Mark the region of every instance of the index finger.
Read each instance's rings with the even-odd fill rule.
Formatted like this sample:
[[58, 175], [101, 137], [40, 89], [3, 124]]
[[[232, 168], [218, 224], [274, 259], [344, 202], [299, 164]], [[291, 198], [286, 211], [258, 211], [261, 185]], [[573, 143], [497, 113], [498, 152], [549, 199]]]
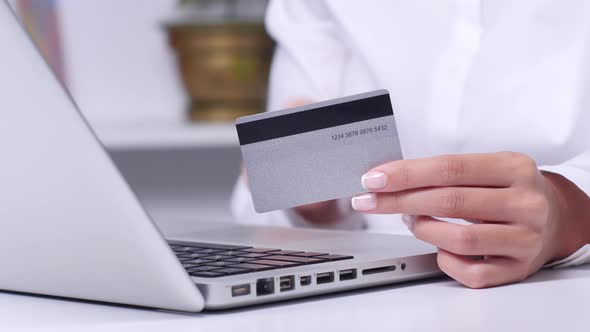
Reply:
[[428, 187], [453, 186], [508, 187], [514, 183], [523, 166], [530, 166], [531, 160], [516, 153], [506, 152], [499, 153], [448, 155], [427, 158], [395, 161], [376, 167], [363, 176], [362, 182], [364, 187], [371, 192], [389, 192]]

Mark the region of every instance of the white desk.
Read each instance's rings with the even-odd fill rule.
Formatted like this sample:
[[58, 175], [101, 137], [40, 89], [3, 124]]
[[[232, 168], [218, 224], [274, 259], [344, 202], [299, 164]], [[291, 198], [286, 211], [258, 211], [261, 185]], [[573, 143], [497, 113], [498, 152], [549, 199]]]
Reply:
[[447, 278], [383, 287], [230, 311], [195, 314], [181, 314], [103, 305], [5, 293], [0, 293], [0, 331], [10, 331], [20, 328], [25, 330], [86, 331], [235, 331], [243, 332], [276, 331], [385, 331], [549, 331], [590, 331], [590, 266], [565, 270], [551, 270], [543, 271], [521, 284], [483, 290], [472, 290], [464, 288]]

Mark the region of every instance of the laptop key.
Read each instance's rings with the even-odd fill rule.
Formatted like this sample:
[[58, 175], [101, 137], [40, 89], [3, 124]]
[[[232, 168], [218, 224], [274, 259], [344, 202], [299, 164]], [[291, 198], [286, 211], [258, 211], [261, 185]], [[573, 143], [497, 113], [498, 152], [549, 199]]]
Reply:
[[206, 264], [206, 265], [211, 266], [223, 267], [235, 264], [234, 262], [220, 261], [211, 261]]
[[252, 248], [251, 246], [239, 246], [235, 245], [215, 244], [201, 244], [197, 246], [199, 247], [212, 249], [227, 250], [242, 250]]
[[306, 264], [325, 262], [325, 260], [316, 258], [304, 257], [290, 256], [272, 255], [274, 256], [268, 256], [263, 258], [266, 260], [277, 260], [281, 261], [294, 262]]
[[254, 260], [258, 259], [257, 258], [239, 257], [232, 257], [232, 258], [225, 260], [227, 261], [239, 263], [243, 263], [248, 262]]
[[173, 251], [178, 252], [188, 252], [200, 250], [199, 248], [187, 246], [182, 246], [184, 247], [178, 247], [173, 249]]
[[198, 259], [194, 259], [187, 261], [182, 261], [183, 264], [203, 265], [207, 263], [211, 263], [215, 261], [210, 260], [206, 260], [201, 258], [196, 258]]
[[251, 272], [251, 270], [247, 269], [231, 267], [227, 267], [227, 268], [220, 269], [213, 271], [217, 273], [222, 273], [225, 275], [231, 275], [244, 273]]
[[268, 256], [272, 255], [269, 253], [244, 253], [246, 254], [242, 254], [238, 256], [241, 257], [256, 258]]
[[195, 247], [212, 249], [229, 250], [237, 250], [253, 248], [250, 246], [229, 245], [223, 244], [216, 244], [208, 243], [192, 242], [172, 241], [168, 241], [170, 245], [178, 245], [191, 246]]
[[248, 249], [240, 250], [242, 251], [254, 253], [262, 253], [274, 251], [279, 251], [279, 249], [261, 248], [252, 248]]
[[204, 259], [212, 260], [217, 261], [224, 260], [232, 258], [231, 256], [219, 255], [213, 255], [209, 256], [201, 257]]
[[207, 248], [203, 249], [199, 252], [210, 254], [215, 254], [225, 251], [222, 249], [216, 249]]
[[[291, 254], [292, 256], [305, 257], [315, 257], [319, 256], [330, 255], [327, 253], [309, 252], [302, 252], [304, 253], [299, 253]], [[319, 258], [321, 258], [320, 256]]]
[[229, 251], [225, 251], [217, 253], [218, 255], [233, 256], [238, 256], [246, 254], [244, 251], [231, 250]]
[[278, 267], [288, 267], [300, 265], [304, 265], [303, 264], [294, 262], [283, 261], [273, 260], [272, 260], [261, 259], [249, 262], [249, 263], [255, 264], [268, 265]]
[[285, 250], [279, 250], [277, 251], [269, 252], [269, 254], [276, 255], [291, 255], [301, 253], [303, 253], [303, 251]]
[[214, 277], [220, 277], [224, 276], [224, 274], [213, 271], [192, 271], [188, 273], [190, 274], [189, 275], [197, 277], [205, 277], [209, 278]]
[[256, 271], [260, 271], [264, 270], [273, 269], [274, 267], [272, 266], [256, 264], [248, 263], [245, 263], [241, 264], [231, 265], [231, 267], [242, 268], [243, 268]]
[[354, 258], [353, 256], [343, 255], [337, 255], [332, 254], [328, 255], [322, 256], [316, 258], [321, 258], [322, 260], [333, 261], [344, 260], [348, 259], [352, 259]]
[[185, 261], [189, 261], [194, 259], [196, 258], [190, 257], [177, 257], [181, 262]]
[[196, 271], [206, 271], [217, 270], [221, 268], [217, 266], [208, 266], [204, 265], [206, 266], [194, 266], [190, 268], [187, 268], [187, 271], [191, 272]]
[[204, 253], [192, 252], [192, 253], [177, 255], [177, 257], [181, 260], [193, 259], [198, 258], [203, 258], [210, 255]]

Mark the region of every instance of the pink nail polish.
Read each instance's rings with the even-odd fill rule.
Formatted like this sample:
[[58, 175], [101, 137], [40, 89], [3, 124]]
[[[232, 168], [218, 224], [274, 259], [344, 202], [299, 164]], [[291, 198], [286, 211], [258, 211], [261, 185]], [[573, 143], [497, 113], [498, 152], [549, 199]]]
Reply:
[[358, 211], [370, 211], [376, 209], [377, 205], [376, 197], [375, 194], [369, 193], [367, 194], [363, 194], [352, 198], [352, 201], [351, 201], [353, 209], [357, 210]]
[[372, 190], [381, 189], [385, 187], [387, 183], [387, 179], [385, 174], [381, 172], [375, 171], [371, 171], [373, 172], [369, 172], [362, 176], [362, 184], [365, 189]]

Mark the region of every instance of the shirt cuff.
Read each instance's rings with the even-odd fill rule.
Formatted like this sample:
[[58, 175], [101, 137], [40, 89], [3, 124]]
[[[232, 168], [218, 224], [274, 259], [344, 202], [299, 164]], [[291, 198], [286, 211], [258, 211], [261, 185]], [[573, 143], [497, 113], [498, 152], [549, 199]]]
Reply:
[[[577, 167], [565, 164], [562, 165], [544, 166], [539, 167], [540, 170], [558, 174], [564, 177], [573, 183], [590, 197], [590, 175], [585, 171]], [[548, 268], [561, 268], [575, 266], [583, 264], [590, 263], [590, 244], [586, 244], [568, 257], [558, 261], [545, 265]], [[590, 223], [590, 220], [585, 221]]]
[[590, 244], [586, 244], [574, 253], [568, 257], [558, 261], [553, 262], [549, 264], [545, 265], [545, 268], [562, 268], [576, 266], [584, 264], [590, 263]]

